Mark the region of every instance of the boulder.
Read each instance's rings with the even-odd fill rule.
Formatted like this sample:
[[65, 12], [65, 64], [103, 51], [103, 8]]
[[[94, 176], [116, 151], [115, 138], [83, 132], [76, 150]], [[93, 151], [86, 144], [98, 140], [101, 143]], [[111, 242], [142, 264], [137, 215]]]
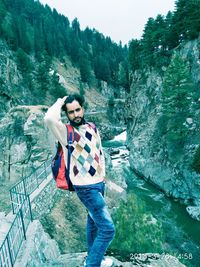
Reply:
[[190, 216], [194, 219], [198, 221], [200, 221], [200, 206], [187, 206], [186, 209]]

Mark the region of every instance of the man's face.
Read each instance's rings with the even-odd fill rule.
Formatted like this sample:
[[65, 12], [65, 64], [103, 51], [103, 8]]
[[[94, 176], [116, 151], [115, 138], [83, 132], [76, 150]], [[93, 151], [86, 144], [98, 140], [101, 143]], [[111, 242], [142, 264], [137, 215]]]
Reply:
[[76, 125], [80, 125], [82, 122], [84, 115], [84, 111], [83, 107], [81, 107], [78, 101], [74, 100], [72, 103], [68, 103], [66, 104], [67, 110], [67, 115], [68, 119]]

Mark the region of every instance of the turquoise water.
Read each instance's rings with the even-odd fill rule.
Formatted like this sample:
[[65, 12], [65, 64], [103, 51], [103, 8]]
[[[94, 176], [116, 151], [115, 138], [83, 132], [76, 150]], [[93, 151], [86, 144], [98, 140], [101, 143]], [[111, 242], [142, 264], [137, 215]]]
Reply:
[[[186, 206], [174, 201], [173, 199], [167, 197], [161, 192], [157, 189], [139, 177], [131, 170], [129, 166], [128, 161], [123, 161], [117, 165], [115, 163], [114, 168], [118, 168], [122, 169], [125, 176], [128, 187], [128, 193], [133, 193], [139, 197], [145, 204], [147, 210], [150, 211], [155, 218], [162, 222], [163, 228], [166, 235], [166, 241], [170, 248], [171, 253], [170, 254], [175, 256], [188, 267], [200, 267], [200, 222], [193, 219], [189, 216], [186, 210]], [[124, 141], [108, 141], [102, 143], [106, 150], [112, 147], [117, 147], [124, 150]]]

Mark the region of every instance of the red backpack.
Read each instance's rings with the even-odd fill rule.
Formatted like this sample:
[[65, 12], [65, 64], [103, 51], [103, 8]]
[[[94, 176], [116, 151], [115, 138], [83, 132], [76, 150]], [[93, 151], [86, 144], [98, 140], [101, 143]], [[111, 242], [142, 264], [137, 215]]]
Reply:
[[[74, 129], [70, 124], [66, 124], [67, 135], [68, 145], [67, 144], [68, 152], [68, 156], [67, 167], [64, 159], [64, 155], [62, 147], [60, 143], [58, 143], [56, 155], [54, 157], [51, 165], [53, 177], [56, 182], [56, 186], [61, 189], [72, 191], [74, 191], [73, 185], [70, 179], [70, 165], [71, 157], [72, 145], [75, 139], [75, 134]], [[97, 132], [96, 125], [90, 122], [88, 125], [93, 128], [95, 132]]]
[[68, 158], [67, 167], [65, 164], [64, 155], [62, 147], [60, 143], [58, 142], [57, 150], [56, 154], [53, 159], [51, 165], [53, 177], [56, 182], [56, 186], [61, 189], [72, 191], [74, 191], [74, 189], [70, 179], [69, 171], [70, 169], [71, 149], [71, 146], [74, 141], [74, 129], [71, 125], [67, 124], [66, 126], [68, 143]]

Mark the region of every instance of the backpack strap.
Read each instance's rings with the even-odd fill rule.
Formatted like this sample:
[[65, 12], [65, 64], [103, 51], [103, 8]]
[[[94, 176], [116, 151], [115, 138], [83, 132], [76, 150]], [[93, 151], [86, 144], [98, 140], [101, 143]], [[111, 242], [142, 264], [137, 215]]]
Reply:
[[97, 129], [95, 124], [92, 122], [87, 122], [87, 123], [95, 132], [96, 133], [97, 133]]
[[68, 146], [70, 142], [70, 145], [74, 142], [75, 138], [75, 134], [73, 126], [69, 124], [66, 124], [67, 132], [67, 134]]
[[74, 129], [71, 125], [67, 124], [66, 125], [67, 134], [68, 148], [68, 154], [67, 167], [67, 171], [66, 175], [68, 186], [70, 183], [70, 170], [71, 154], [71, 148], [73, 143], [75, 139], [75, 136]]

